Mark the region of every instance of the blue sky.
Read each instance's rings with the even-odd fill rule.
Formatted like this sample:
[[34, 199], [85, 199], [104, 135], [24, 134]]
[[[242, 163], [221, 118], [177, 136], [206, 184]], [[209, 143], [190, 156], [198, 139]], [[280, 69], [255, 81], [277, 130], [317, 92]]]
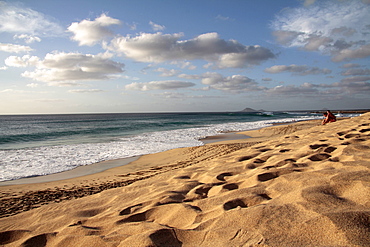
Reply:
[[211, 111], [238, 111], [247, 107], [268, 110], [350, 109], [370, 108], [370, 0], [263, 0], [259, 1], [245, 0], [220, 1], [216, 0], [160, 0], [139, 0], [135, 1], [115, 0], [100, 1], [66, 0], [23, 0], [17, 1], [0, 1], [0, 114], [69, 113]]

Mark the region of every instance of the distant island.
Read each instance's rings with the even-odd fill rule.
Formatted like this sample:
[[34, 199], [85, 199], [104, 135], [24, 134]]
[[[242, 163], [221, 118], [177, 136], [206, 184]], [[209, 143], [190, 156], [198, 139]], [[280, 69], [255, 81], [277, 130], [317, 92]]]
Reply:
[[246, 108], [241, 111], [239, 112], [252, 112], [250, 113], [255, 112], [265, 112], [265, 110], [261, 109], [260, 110], [256, 110], [251, 108]]

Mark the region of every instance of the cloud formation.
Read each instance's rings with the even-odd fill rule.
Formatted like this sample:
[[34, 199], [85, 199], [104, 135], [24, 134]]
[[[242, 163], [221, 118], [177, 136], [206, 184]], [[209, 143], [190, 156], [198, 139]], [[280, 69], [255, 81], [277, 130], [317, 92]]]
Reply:
[[159, 32], [157, 33], [142, 33], [134, 37], [129, 36], [123, 37], [122, 36], [114, 38], [108, 48], [110, 50], [121, 54], [136, 61], [145, 62], [162, 62], [176, 60], [196, 60], [200, 59], [215, 63], [220, 68], [241, 68], [259, 64], [276, 56], [268, 49], [260, 46], [245, 46], [234, 40], [227, 41], [219, 38], [218, 33], [208, 33], [200, 35], [193, 39], [187, 40], [179, 40], [184, 35], [180, 33], [172, 34], [163, 34]]
[[151, 21], [149, 23], [151, 26], [154, 32], [155, 31], [161, 31], [165, 29], [165, 26], [157, 24]]
[[326, 97], [357, 96], [363, 96], [368, 97], [370, 90], [370, 76], [355, 76], [353, 77], [345, 78], [338, 82], [333, 83], [329, 84], [320, 84], [304, 83], [298, 86], [294, 85], [286, 85], [288, 86], [280, 85], [266, 90], [263, 92], [270, 96], [276, 96], [299, 97], [303, 96], [306, 97], [317, 97], [322, 96]]
[[195, 86], [195, 84], [191, 82], [169, 80], [167, 81], [154, 81], [142, 83], [137, 82], [126, 85], [125, 88], [127, 90], [150, 91], [148, 90], [164, 90], [175, 89], [186, 88]]
[[171, 77], [176, 75], [180, 73], [180, 71], [179, 70], [171, 69], [161, 68], [157, 68], [159, 69], [155, 69], [154, 71], [162, 73], [160, 75], [160, 76], [165, 77]]
[[77, 89], [73, 90], [68, 90], [68, 92], [73, 93], [97, 93], [104, 92], [104, 90], [96, 89]]
[[64, 30], [59, 24], [53, 21], [51, 17], [48, 17], [41, 13], [33, 10], [29, 8], [25, 8], [21, 7], [15, 3], [0, 1], [0, 32], [7, 32], [12, 33], [23, 34], [38, 35], [46, 37], [63, 35]]
[[41, 38], [40, 38], [36, 36], [25, 34], [21, 34], [17, 35], [17, 34], [12, 38], [16, 39], [23, 40], [27, 43], [29, 44], [32, 43], [37, 42], [41, 42]]
[[306, 65], [297, 65], [294, 64], [290, 65], [276, 65], [271, 67], [264, 70], [265, 72], [274, 74], [279, 73], [286, 72], [290, 72], [296, 75], [302, 75], [300, 76], [309, 75], [326, 74], [330, 74], [332, 71], [328, 69], [324, 68], [325, 69], [321, 69], [317, 67], [310, 67]]
[[264, 89], [263, 87], [258, 86], [258, 83], [252, 79], [249, 78], [245, 76], [239, 75], [234, 75], [225, 77], [222, 75], [218, 73], [214, 72], [207, 72], [202, 75], [202, 81], [201, 79], [202, 84], [208, 85], [209, 86], [214, 89], [231, 92], [235, 93], [251, 91], [260, 91]]
[[80, 46], [85, 45], [92, 46], [108, 37], [110, 37], [114, 35], [113, 31], [108, 28], [113, 25], [118, 25], [122, 22], [117, 19], [112, 18], [104, 14], [103, 14], [92, 21], [90, 20], [84, 20], [80, 22], [74, 22], [68, 27], [68, 31], [73, 33], [75, 35], [71, 38], [78, 42]]
[[358, 0], [353, 1], [339, 2], [331, 1], [326, 1], [316, 2], [312, 0], [308, 7], [288, 8], [281, 12], [272, 23], [273, 34], [279, 44], [289, 47], [299, 47], [308, 51], [319, 51], [325, 54], [331, 54], [334, 62], [338, 62], [360, 58], [364, 58], [370, 56], [370, 38], [369, 34], [370, 20], [369, 16], [370, 6]]
[[104, 55], [100, 54], [96, 55], [75, 53], [48, 53], [42, 61], [37, 57], [25, 56], [21, 57], [13, 56], [7, 58], [6, 63], [8, 66], [21, 67], [35, 66], [37, 68], [33, 71], [25, 71], [22, 76], [38, 81], [49, 82], [70, 82], [96, 80], [105, 80], [117, 77], [117, 75], [123, 72], [124, 64], [112, 61]]
[[4, 43], [0, 43], [0, 51], [2, 51], [12, 53], [29, 52], [34, 50], [31, 47], [27, 46], [18, 45], [14, 44]]

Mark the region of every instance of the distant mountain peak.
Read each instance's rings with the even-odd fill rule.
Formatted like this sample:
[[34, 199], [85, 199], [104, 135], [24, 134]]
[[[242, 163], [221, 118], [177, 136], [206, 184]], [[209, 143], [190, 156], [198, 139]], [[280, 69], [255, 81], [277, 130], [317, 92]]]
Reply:
[[245, 108], [245, 109], [240, 112], [259, 112], [257, 110], [250, 108]]

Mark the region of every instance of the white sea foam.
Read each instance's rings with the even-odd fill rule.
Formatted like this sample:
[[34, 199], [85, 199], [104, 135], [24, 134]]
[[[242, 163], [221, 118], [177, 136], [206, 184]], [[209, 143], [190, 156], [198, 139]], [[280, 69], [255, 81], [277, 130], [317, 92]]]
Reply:
[[256, 129], [269, 126], [274, 123], [280, 123], [319, 118], [319, 117], [311, 116], [313, 117], [277, 119], [264, 121], [237, 123], [216, 124], [204, 127], [183, 129], [146, 133], [125, 138], [120, 138], [112, 142], [79, 144], [72, 145], [50, 146], [26, 149], [8, 150], [0, 150], [0, 181], [12, 180], [22, 178], [56, 173], [72, 169], [80, 166], [87, 165], [102, 161], [135, 156], [159, 152], [175, 148], [197, 146], [204, 145], [198, 139], [215, 135], [225, 131], [238, 131]]

